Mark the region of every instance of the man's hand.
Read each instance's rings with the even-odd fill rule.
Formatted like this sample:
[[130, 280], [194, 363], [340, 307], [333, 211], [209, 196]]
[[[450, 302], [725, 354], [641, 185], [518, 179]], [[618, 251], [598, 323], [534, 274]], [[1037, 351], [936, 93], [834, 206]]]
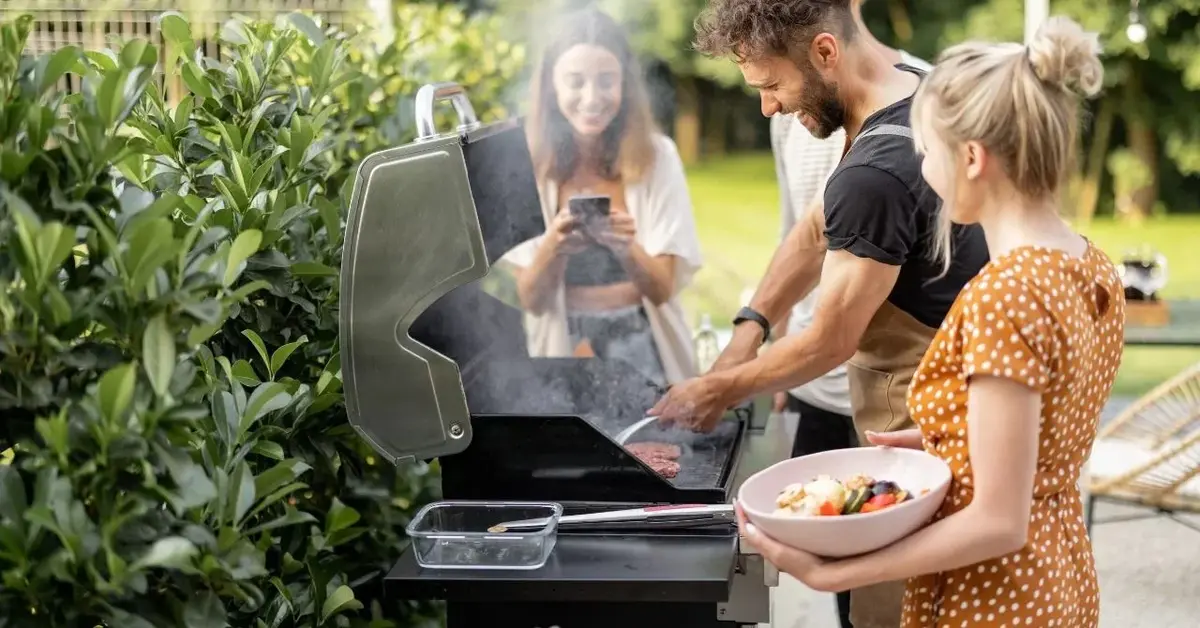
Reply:
[[698, 432], [711, 432], [719, 422], [728, 408], [736, 402], [728, 399], [726, 386], [720, 376], [709, 375], [698, 378], [694, 378], [672, 386], [667, 393], [647, 414], [658, 417], [660, 424], [676, 426]]
[[787, 406], [788, 397], [788, 393], [782, 391], [777, 393], [773, 397], [772, 412], [776, 413], [780, 413], [784, 412]]

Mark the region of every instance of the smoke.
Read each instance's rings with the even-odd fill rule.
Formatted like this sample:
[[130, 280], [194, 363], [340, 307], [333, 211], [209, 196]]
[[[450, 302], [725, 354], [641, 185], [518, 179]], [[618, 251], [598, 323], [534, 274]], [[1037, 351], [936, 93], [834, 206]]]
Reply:
[[[618, 361], [557, 356], [546, 358], [529, 356], [526, 331], [513, 277], [494, 264], [490, 275], [481, 281], [458, 289], [428, 309], [411, 331], [413, 337], [459, 364], [469, 407], [474, 414], [570, 414], [584, 417], [610, 436], [637, 420], [660, 398], [662, 391], [627, 364]], [[511, 110], [525, 114], [535, 68], [548, 37], [554, 34], [554, 24], [567, 13], [596, 3], [584, 0], [550, 0], [540, 3], [510, 2], [501, 4], [510, 39], [523, 44], [528, 48], [526, 69], [509, 85], [502, 98]], [[480, 176], [478, 171], [471, 173], [472, 187], [485, 180], [489, 189], [472, 189], [485, 243], [515, 231], [533, 215], [542, 226], [541, 209], [530, 197], [525, 176]], [[650, 57], [643, 57], [642, 63], [647, 93], [660, 123], [672, 115], [674, 96], [670, 70]], [[468, 168], [508, 170], [529, 157], [509, 147], [504, 155], [497, 156], [494, 149], [487, 149], [486, 163], [468, 161]], [[600, 8], [623, 24], [638, 24], [633, 12], [637, 3], [611, 1], [598, 3]], [[400, 213], [413, 199], [397, 199]], [[637, 50], [638, 32], [628, 33]]]
[[[587, 8], [595, 8], [605, 13], [622, 25], [639, 59], [646, 91], [656, 122], [667, 133], [676, 108], [676, 92], [674, 74], [671, 64], [688, 55], [692, 31], [690, 14], [685, 13], [694, 3], [681, 1], [677, 8], [665, 2], [647, 2], [643, 0], [543, 0], [539, 2], [528, 2], [524, 0], [510, 0], [497, 7], [498, 14], [504, 18], [506, 31], [511, 39], [526, 46], [528, 53], [525, 68], [504, 91], [503, 100], [511, 111], [525, 113], [532, 85], [534, 70], [545, 46], [555, 32], [555, 25], [570, 13]], [[667, 27], [668, 37], [664, 41], [662, 23], [664, 18], [685, 32], [676, 32]]]

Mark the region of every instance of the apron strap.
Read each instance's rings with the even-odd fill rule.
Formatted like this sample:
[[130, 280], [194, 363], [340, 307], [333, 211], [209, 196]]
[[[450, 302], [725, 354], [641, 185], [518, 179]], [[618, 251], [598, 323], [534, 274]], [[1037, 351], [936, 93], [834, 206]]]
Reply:
[[851, 144], [851, 148], [864, 138], [879, 135], [888, 135], [901, 136], [910, 139], [914, 138], [910, 127], [893, 124], [881, 124], [870, 129], [856, 137]]

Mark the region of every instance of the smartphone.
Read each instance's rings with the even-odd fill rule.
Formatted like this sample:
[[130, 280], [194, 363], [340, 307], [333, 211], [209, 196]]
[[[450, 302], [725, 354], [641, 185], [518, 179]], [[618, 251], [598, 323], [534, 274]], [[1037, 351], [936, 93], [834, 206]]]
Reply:
[[571, 197], [568, 203], [568, 208], [572, 215], [586, 227], [600, 227], [609, 218], [611, 210], [611, 197], [596, 195], [586, 196], [580, 195]]

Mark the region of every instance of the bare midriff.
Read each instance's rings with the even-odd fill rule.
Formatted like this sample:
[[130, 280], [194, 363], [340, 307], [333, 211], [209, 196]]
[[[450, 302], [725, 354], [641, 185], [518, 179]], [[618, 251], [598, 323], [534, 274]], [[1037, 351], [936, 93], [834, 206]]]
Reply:
[[592, 312], [613, 310], [639, 304], [641, 300], [641, 293], [631, 281], [603, 286], [585, 286], [571, 287], [566, 290], [566, 306], [569, 311], [585, 311]]
[[[614, 310], [640, 304], [642, 296], [640, 291], [632, 281], [601, 286], [570, 286], [566, 288], [565, 298], [568, 311], [585, 312], [593, 312]], [[605, 195], [611, 198], [610, 211], [614, 213], [627, 213], [624, 185], [619, 181], [608, 180], [593, 176], [577, 176], [563, 184], [559, 191], [561, 202], [560, 211], [568, 211], [569, 198], [576, 194]]]

